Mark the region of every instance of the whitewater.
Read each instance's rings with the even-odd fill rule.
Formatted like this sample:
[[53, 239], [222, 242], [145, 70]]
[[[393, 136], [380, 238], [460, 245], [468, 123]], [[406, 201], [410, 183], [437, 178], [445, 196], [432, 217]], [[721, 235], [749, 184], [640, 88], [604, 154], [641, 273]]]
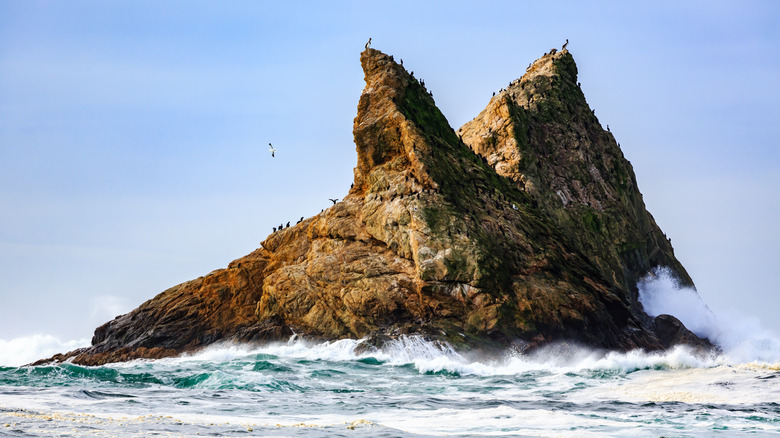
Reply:
[[67, 363], [48, 366], [21, 366], [31, 355], [58, 347], [53, 337], [0, 342], [0, 436], [275, 436], [475, 436], [479, 435], [564, 437], [613, 436], [774, 436], [780, 432], [780, 345], [774, 337], [747, 320], [725, 320], [714, 315], [692, 290], [681, 288], [663, 271], [640, 283], [640, 298], [648, 314], [673, 313], [699, 335], [708, 335], [723, 351], [704, 355], [680, 346], [665, 352], [632, 351], [623, 353], [598, 351], [571, 344], [552, 345], [529, 354], [508, 351], [502, 356], [488, 358], [455, 351], [450, 346], [413, 336], [401, 338], [375, 350], [355, 350], [356, 340], [316, 343], [295, 340], [261, 347], [221, 343], [189, 356], [87, 367]]

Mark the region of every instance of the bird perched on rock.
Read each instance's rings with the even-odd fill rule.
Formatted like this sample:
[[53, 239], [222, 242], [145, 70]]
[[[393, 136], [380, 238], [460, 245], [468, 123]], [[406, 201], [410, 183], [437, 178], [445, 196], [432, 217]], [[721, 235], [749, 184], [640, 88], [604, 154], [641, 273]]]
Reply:
[[566, 39], [566, 41], [562, 47], [561, 51], [562, 50], [565, 50], [568, 44], [568, 39]]
[[269, 153], [270, 151], [273, 158], [275, 155], [276, 149], [271, 145], [273, 144], [269, 143]]
[[370, 37], [368, 41], [365, 45], [365, 49], [366, 49], [370, 48], [371, 40], [371, 39]]

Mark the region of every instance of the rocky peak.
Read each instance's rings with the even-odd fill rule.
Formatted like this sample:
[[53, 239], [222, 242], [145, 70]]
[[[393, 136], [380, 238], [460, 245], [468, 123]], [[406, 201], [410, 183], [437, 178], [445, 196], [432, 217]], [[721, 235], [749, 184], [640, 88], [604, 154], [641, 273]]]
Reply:
[[577, 80], [577, 67], [571, 54], [566, 50], [548, 53], [530, 65], [525, 74], [491, 99], [486, 107], [476, 118], [462, 126], [458, 132], [465, 143], [488, 162], [498, 173], [510, 179], [533, 198], [579, 250], [592, 255], [603, 275], [614, 278], [636, 303], [636, 281], [655, 266], [666, 266], [672, 269], [684, 284], [692, 285], [690, 278], [674, 255], [670, 243], [645, 208], [631, 164], [625, 158], [609, 129], [604, 129], [587, 103]]
[[[573, 58], [567, 50], [557, 51], [553, 50], [531, 63], [522, 77], [511, 82], [490, 100], [486, 108], [475, 118], [458, 129], [458, 134], [473, 150], [487, 159], [489, 164], [501, 174], [522, 183], [522, 188], [534, 194], [539, 181], [537, 173], [528, 170], [535, 168], [536, 152], [527, 148], [528, 113], [536, 120], [544, 116], [546, 122], [565, 121], [559, 113], [576, 112], [577, 118], [586, 118], [588, 125], [599, 123], [588, 106], [577, 82], [577, 69]], [[552, 153], [560, 154], [561, 150], [574, 150], [583, 158], [578, 146], [586, 146], [586, 142], [577, 141], [573, 144], [568, 144], [542, 151], [546, 156]], [[586, 132], [576, 127], [572, 135], [580, 141]], [[562, 202], [569, 203], [569, 198], [562, 198]], [[566, 119], [572, 118], [567, 114]]]
[[[364, 72], [366, 85], [360, 98], [357, 115], [354, 122], [353, 132], [357, 149], [358, 161], [352, 193], [373, 193], [387, 185], [400, 185], [403, 194], [436, 187], [419, 156], [430, 152], [424, 139], [425, 120], [418, 120], [420, 115], [438, 112], [432, 98], [424, 90], [424, 86], [391, 57], [375, 49], [366, 49], [361, 55], [361, 62]], [[446, 123], [442, 115], [440, 121]]]

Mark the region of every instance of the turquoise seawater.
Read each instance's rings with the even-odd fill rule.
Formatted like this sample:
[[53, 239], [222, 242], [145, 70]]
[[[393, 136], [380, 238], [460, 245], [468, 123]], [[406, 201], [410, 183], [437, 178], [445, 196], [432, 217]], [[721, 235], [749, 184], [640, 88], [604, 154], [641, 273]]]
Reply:
[[511, 353], [492, 359], [462, 355], [445, 346], [412, 337], [399, 340], [380, 350], [356, 354], [351, 340], [319, 344], [294, 342], [258, 348], [232, 345], [215, 346], [193, 356], [90, 367], [67, 364], [33, 367], [0, 367], [0, 436], [120, 436], [124, 437], [169, 436], [467, 436], [490, 435], [521, 436], [768, 436], [780, 433], [780, 364], [731, 361], [726, 355], [701, 357], [681, 347], [663, 354], [597, 352], [570, 346], [555, 346], [531, 355]]

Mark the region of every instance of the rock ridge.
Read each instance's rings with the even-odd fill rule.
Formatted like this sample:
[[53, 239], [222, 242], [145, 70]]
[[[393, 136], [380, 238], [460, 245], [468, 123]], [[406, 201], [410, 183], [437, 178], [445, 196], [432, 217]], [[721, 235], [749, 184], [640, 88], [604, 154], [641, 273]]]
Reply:
[[141, 358], [158, 358], [193, 351], [221, 340], [256, 343], [287, 340], [293, 335], [313, 339], [363, 338], [369, 347], [403, 334], [417, 334], [464, 348], [531, 348], [562, 339], [608, 349], [664, 349], [674, 339], [693, 340], [678, 321], [662, 320], [663, 340], [656, 332], [656, 325], [637, 302], [635, 281], [657, 265], [669, 267], [686, 284], [692, 284], [661, 231], [644, 208], [633, 171], [609, 132], [602, 130], [576, 83], [576, 65], [568, 51], [547, 54], [532, 64], [524, 76], [496, 95], [473, 121], [454, 131], [423, 84], [387, 54], [368, 48], [360, 56], [366, 82], [353, 126], [357, 157], [353, 186], [342, 200], [321, 213], [268, 236], [257, 250], [205, 276], [170, 288], [131, 311], [97, 328], [91, 346], [48, 359], [91, 365]]

